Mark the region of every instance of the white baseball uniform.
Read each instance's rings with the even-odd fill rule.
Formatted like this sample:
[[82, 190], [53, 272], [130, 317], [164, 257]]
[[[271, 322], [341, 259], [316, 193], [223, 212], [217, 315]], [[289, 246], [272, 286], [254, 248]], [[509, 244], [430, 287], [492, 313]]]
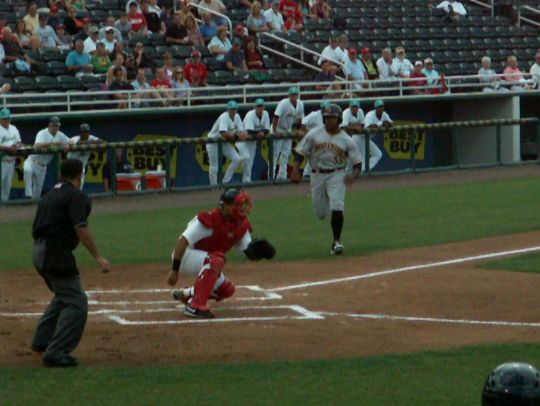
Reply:
[[[350, 108], [343, 111], [342, 120], [340, 127], [345, 129], [350, 124], [360, 124], [364, 125], [365, 117], [362, 109], [359, 107], [356, 117], [352, 112]], [[362, 171], [366, 171], [366, 151], [365, 147], [366, 139], [364, 134], [353, 134], [352, 138], [359, 151], [362, 158]], [[369, 143], [369, 169], [371, 170], [379, 162], [382, 157], [382, 152], [370, 138]]]
[[[54, 157], [54, 154], [31, 154], [26, 159], [24, 163], [24, 174], [25, 196], [37, 199], [41, 196], [42, 189], [46, 174], [47, 166]], [[49, 131], [47, 127], [37, 133], [34, 145], [39, 144], [62, 143], [69, 144], [69, 138], [59, 130], [54, 136]]]
[[[297, 100], [296, 106], [293, 106], [289, 98], [285, 98], [280, 101], [274, 113], [274, 115], [278, 117], [277, 130], [282, 133], [286, 134], [291, 132], [293, 125], [297, 120], [301, 120], [304, 116], [304, 105], [301, 100]], [[277, 163], [279, 162], [279, 171], [276, 178], [284, 180], [287, 178], [287, 167], [292, 148], [292, 139], [275, 139], [273, 142], [273, 155], [274, 161], [272, 167], [272, 173], [275, 173]]]
[[[90, 152], [75, 151], [73, 152], [68, 152], [67, 157], [69, 159], [77, 159], [81, 161], [83, 165], [83, 173], [82, 173], [80, 189], [82, 190], [84, 186], [86, 169], [90, 156]], [[70, 143], [75, 145], [80, 142], [81, 137], [78, 135], [70, 138]], [[100, 140], [99, 138], [90, 134], [86, 142], [96, 142]]]
[[[243, 123], [238, 112], [235, 115], [233, 120], [227, 110], [219, 116], [208, 134], [208, 139], [219, 139], [221, 132], [231, 132], [236, 133], [244, 131]], [[232, 143], [227, 142], [222, 144], [223, 148], [223, 155], [231, 160], [223, 178], [223, 183], [229, 183], [236, 169], [242, 161], [240, 156]], [[217, 185], [217, 181], [218, 165], [222, 164], [218, 160], [218, 143], [208, 143], [206, 145], [209, 161], [209, 179], [211, 185]]]
[[[322, 110], [317, 110], [310, 113], [302, 119], [302, 125], [304, 125], [308, 131], [316, 127], [323, 125], [323, 119]], [[308, 178], [311, 174], [311, 167], [309, 162], [304, 166], [303, 176]]]
[[[252, 170], [256, 152], [257, 142], [255, 141], [240, 141], [235, 144], [243, 162], [243, 177], [242, 182], [246, 183], [251, 182]], [[244, 118], [243, 123], [245, 131], [249, 133], [251, 132], [270, 131], [270, 119], [267, 111], [263, 110], [261, 117], [257, 116], [256, 109], [253, 109], [248, 112]]]
[[[16, 157], [6, 155], [2, 157], [1, 166], [1, 170], [2, 174], [1, 179], [1, 200], [6, 202], [9, 198], [10, 192], [12, 184]], [[5, 147], [9, 147], [21, 143], [20, 133], [16, 127], [10, 124], [7, 129], [0, 125], [0, 146]]]
[[393, 122], [389, 116], [384, 110], [381, 116], [382, 117], [378, 117], [375, 110], [371, 110], [365, 115], [364, 122], [364, 127], [368, 127], [374, 124], [380, 127], [382, 126], [384, 122], [386, 122], [393, 123]]
[[344, 181], [346, 164], [350, 162], [353, 166], [361, 163], [361, 156], [351, 137], [342, 130], [338, 134], [332, 135], [327, 132], [324, 126], [319, 126], [309, 131], [296, 148], [296, 152], [307, 158], [312, 168], [311, 182], [312, 202], [317, 216], [322, 219], [332, 211], [344, 211], [344, 206], [346, 187]]

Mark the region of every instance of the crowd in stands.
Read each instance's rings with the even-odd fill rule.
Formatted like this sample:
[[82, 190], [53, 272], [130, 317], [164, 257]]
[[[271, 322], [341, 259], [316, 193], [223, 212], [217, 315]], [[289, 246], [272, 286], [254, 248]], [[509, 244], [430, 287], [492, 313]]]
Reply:
[[[0, 62], [18, 75], [36, 76], [46, 74], [48, 69], [44, 60], [38, 58], [47, 52], [58, 52], [65, 57], [65, 71], [76, 77], [96, 76], [95, 90], [138, 91], [140, 101], [135, 101], [134, 106], [172, 106], [184, 103], [190, 89], [208, 85], [209, 72], [224, 70], [256, 80], [262, 77], [258, 73], [266, 71], [265, 56], [259, 46], [259, 33], [301, 32], [306, 29], [306, 20], [328, 19], [333, 17], [333, 10], [327, 0], [269, 0], [262, 3], [256, 0], [239, 0], [239, 4], [246, 9], [247, 18], [229, 33], [227, 20], [217, 13], [228, 15], [229, 11], [221, 0], [184, 0], [179, 3], [176, 12], [171, 0], [131, 0], [119, 3], [123, 9], [106, 12], [99, 0], [42, 0], [32, 1], [8, 0], [18, 17], [25, 8], [25, 16], [8, 25], [6, 15], [0, 15]], [[314, 63], [322, 70], [313, 76], [315, 82], [327, 82], [316, 86], [317, 90], [328, 91], [328, 97], [339, 97], [344, 89], [337, 77], [366, 82], [354, 85], [354, 91], [359, 93], [374, 80], [384, 84], [400, 79], [409, 79], [408, 84], [419, 88], [411, 89], [410, 94], [442, 93], [446, 91], [445, 78], [434, 69], [436, 61], [429, 57], [422, 60], [408, 60], [404, 46], [393, 49], [383, 48], [378, 59], [369, 47], [356, 48], [349, 45], [347, 35], [330, 35], [328, 44]], [[534, 65], [530, 68], [531, 80], [520, 70], [516, 56], [510, 54], [501, 79], [491, 67], [489, 56], [482, 57], [482, 67], [478, 74], [486, 92], [515, 90], [536, 87], [540, 74], [540, 58], [538, 53]], [[427, 6], [440, 11], [443, 23], [451, 24], [467, 17], [467, 11], [463, 4], [455, 0], [445, 0], [437, 4], [426, 2]], [[110, 97], [119, 100], [118, 108], [128, 108], [127, 94], [120, 92]], [[95, 9], [100, 4], [102, 14], [88, 12]]]

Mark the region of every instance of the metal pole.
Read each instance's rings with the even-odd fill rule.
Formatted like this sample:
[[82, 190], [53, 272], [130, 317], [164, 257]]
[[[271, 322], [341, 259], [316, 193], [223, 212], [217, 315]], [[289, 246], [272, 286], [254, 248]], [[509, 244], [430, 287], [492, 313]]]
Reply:
[[221, 138], [218, 138], [217, 142], [218, 146], [218, 164], [217, 181], [218, 185], [222, 186], [223, 174], [222, 162], [223, 158], [223, 147]]
[[502, 164], [501, 159], [501, 126], [497, 124], [496, 127], [496, 152], [497, 162], [500, 166]]
[[107, 148], [107, 153], [108, 159], [112, 160], [111, 161], [110, 168], [111, 168], [110, 181], [111, 182], [110, 187], [113, 194], [116, 195], [117, 193], [117, 189], [116, 168], [116, 152], [113, 148], [111, 153], [111, 148]]
[[412, 133], [409, 138], [410, 155], [411, 167], [413, 172], [416, 172], [416, 130], [412, 130]]
[[171, 190], [171, 180], [170, 176], [171, 170], [170, 165], [171, 167], [171, 151], [172, 147], [171, 144], [166, 143], [165, 154], [165, 170], [166, 174], [165, 181], [165, 188], [169, 193]]

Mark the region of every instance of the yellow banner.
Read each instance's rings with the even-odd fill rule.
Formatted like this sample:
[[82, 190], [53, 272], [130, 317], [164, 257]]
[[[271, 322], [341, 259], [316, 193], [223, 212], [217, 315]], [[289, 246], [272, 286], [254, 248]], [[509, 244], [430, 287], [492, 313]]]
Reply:
[[[414, 148], [415, 148], [415, 156], [416, 160], [425, 160], [425, 155], [426, 135], [425, 130], [401, 130], [397, 132], [395, 131], [384, 132], [384, 147], [390, 158], [398, 160], [409, 160], [411, 155], [411, 142], [413, 134], [416, 136]], [[394, 126], [407, 125], [426, 124], [423, 121], [395, 121]]]

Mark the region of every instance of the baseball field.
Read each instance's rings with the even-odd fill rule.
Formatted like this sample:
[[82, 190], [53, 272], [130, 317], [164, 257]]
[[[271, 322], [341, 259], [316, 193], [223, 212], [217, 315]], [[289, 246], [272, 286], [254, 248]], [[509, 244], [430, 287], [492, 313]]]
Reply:
[[[273, 262], [248, 262], [238, 253], [231, 254], [224, 272], [238, 286], [234, 298], [213, 305], [216, 320], [186, 320], [178, 303], [172, 301], [165, 281], [175, 240], [196, 212], [215, 206], [220, 192], [209, 191], [95, 200], [91, 224], [102, 252], [115, 266], [110, 274], [101, 274], [83, 248], [77, 251], [83, 282], [89, 296], [90, 314], [83, 341], [74, 354], [82, 361], [79, 368], [53, 371], [41, 367], [41, 359], [28, 348], [33, 328], [51, 296], [31, 265], [31, 225], [35, 207], [0, 207], [0, 405], [66, 405], [70, 404], [111, 405], [211, 404], [242, 405], [275, 404], [420, 405], [478, 405], [485, 377], [500, 363], [523, 360], [540, 368], [540, 179], [538, 166], [528, 166], [360, 179], [348, 194], [344, 233], [345, 256], [330, 256], [331, 235], [329, 221], [318, 221], [312, 211], [308, 184], [248, 188], [256, 203], [251, 217], [255, 236], [267, 238], [275, 244], [278, 254]], [[179, 287], [193, 282], [181, 277]]]

